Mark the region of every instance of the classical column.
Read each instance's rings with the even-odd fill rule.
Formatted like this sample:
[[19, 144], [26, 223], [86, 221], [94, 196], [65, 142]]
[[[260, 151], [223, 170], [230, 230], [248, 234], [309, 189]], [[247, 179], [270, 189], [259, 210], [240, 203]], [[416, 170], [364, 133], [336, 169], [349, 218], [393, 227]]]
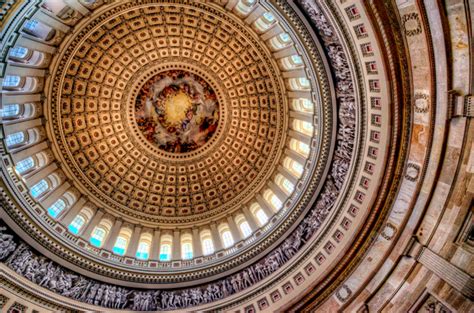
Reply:
[[174, 260], [180, 260], [181, 258], [181, 253], [180, 234], [180, 230], [177, 230], [177, 229], [173, 231], [172, 253], [171, 259]]
[[312, 137], [306, 134], [302, 133], [298, 131], [291, 130], [287, 133], [290, 137], [300, 141], [308, 145], [312, 145], [311, 144]]
[[423, 246], [414, 236], [406, 250], [408, 256], [415, 258], [420, 263], [432, 272], [437, 276], [470, 299], [474, 293], [474, 280], [470, 275], [459, 268], [425, 246]]
[[25, 183], [28, 188], [30, 188], [40, 181], [45, 178], [52, 173], [58, 168], [56, 164], [54, 163], [53, 163], [43, 168], [38, 172], [31, 176], [26, 179], [25, 178]]
[[229, 0], [225, 6], [225, 9], [230, 10], [231, 10], [235, 7], [238, 2], [238, 0]]
[[5, 134], [7, 135], [21, 131], [25, 131], [32, 128], [42, 125], [41, 120], [40, 118], [36, 118], [36, 119], [24, 121], [21, 121], [17, 123], [4, 125]]
[[295, 111], [290, 111], [290, 117], [291, 117], [295, 119], [304, 121], [308, 122], [312, 124], [313, 122], [314, 117], [312, 113]]
[[[290, 45], [290, 46], [278, 51], [274, 52], [273, 55], [276, 59], [279, 59], [297, 54], [299, 54], [299, 53], [294, 46], [295, 45]], [[292, 97], [291, 94], [288, 96]], [[293, 97], [296, 98], [300, 98], [298, 97]]]
[[48, 148], [48, 144], [44, 141], [42, 142], [37, 144], [29, 147], [26, 149], [19, 151], [13, 153], [12, 155], [13, 161], [14, 159], [15, 164], [24, 159], [42, 151]]
[[218, 231], [215, 223], [211, 223], [210, 226], [213, 243], [215, 252], [216, 252], [223, 249], [223, 245]]
[[264, 212], [268, 218], [270, 220], [274, 213], [274, 211], [260, 194], [257, 194], [256, 197], [258, 203], [261, 208]]
[[59, 221], [62, 225], [66, 227], [71, 223], [74, 218], [81, 210], [86, 202], [86, 200], [83, 196], [76, 201], [70, 209], [66, 209], [67, 211], [66, 213], [62, 215], [59, 219]]
[[270, 182], [269, 180], [268, 185], [275, 195], [281, 200], [281, 201], [283, 205], [285, 201], [288, 197], [284, 191], [277, 185], [271, 181]]
[[104, 212], [100, 210], [97, 210], [94, 215], [94, 216], [82, 233], [81, 236], [83, 239], [88, 240], [89, 240], [92, 232], [94, 228], [98, 225], [102, 218], [104, 214]]
[[114, 224], [103, 247], [107, 250], [112, 251], [113, 248], [115, 244], [117, 238], [119, 234], [122, 227], [123, 221], [120, 219], [116, 219]]
[[151, 246], [150, 259], [151, 260], [159, 260], [160, 244], [161, 234], [161, 230], [159, 229], [155, 229], [157, 230], [154, 230], [153, 238]]
[[279, 167], [278, 165], [278, 172], [284, 176], [287, 179], [295, 186], [297, 185], [298, 179], [286, 168], [280, 165]]
[[62, 196], [63, 196], [66, 191], [70, 188], [70, 184], [67, 182], [65, 182], [55, 189], [52, 193], [48, 194], [46, 198], [41, 201], [41, 205], [42, 204], [44, 208], [48, 208], [53, 204]]
[[290, 149], [286, 148], [285, 151], [285, 155], [287, 155], [287, 156], [301, 164], [303, 167], [306, 161], [306, 158], [301, 155], [295, 151], [294, 151]]
[[234, 243], [236, 243], [242, 240], [242, 237], [237, 225], [236, 224], [234, 218], [231, 216], [227, 216], [227, 220], [229, 227], [231, 233], [234, 241]]
[[[282, 77], [285, 78], [299, 78], [306, 77], [306, 73], [304, 68], [297, 68], [293, 69], [286, 70], [282, 73]], [[291, 113], [296, 111], [290, 111], [290, 117], [292, 117]], [[290, 124], [291, 126], [291, 123]]]
[[242, 213], [244, 214], [245, 218], [249, 225], [252, 231], [252, 232], [256, 231], [259, 227], [255, 219], [255, 218], [248, 208], [249, 207], [244, 206], [243, 208], [242, 206]]
[[192, 231], [193, 237], [192, 235], [193, 243], [193, 257], [198, 257], [202, 256], [202, 248], [200, 238], [199, 229], [197, 228], [193, 228]]
[[245, 22], [248, 24], [250, 24], [252, 23], [263, 15], [266, 11], [263, 7], [259, 6], [255, 6], [253, 11], [245, 18]]
[[135, 226], [130, 240], [130, 244], [128, 246], [127, 251], [125, 255], [129, 257], [135, 257], [139, 242], [141, 234], [142, 229], [141, 226]]
[[446, 260], [442, 257], [424, 246], [417, 260], [436, 275], [453, 287], [461, 293], [468, 297], [472, 297], [474, 294], [474, 280], [471, 276], [460, 269], [453, 264]]

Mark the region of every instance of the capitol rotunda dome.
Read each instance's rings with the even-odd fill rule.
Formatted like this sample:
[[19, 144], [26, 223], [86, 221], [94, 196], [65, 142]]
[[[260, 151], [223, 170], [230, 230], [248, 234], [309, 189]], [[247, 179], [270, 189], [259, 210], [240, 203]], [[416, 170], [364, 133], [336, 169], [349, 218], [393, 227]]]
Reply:
[[473, 138], [472, 59], [469, 5], [460, 1], [402, 1], [162, 0], [37, 0], [33, 1], [6, 1], [0, 14], [2, 62], [0, 224], [0, 298], [0, 307], [12, 312], [103, 311], [216, 311], [249, 312], [318, 311], [324, 312], [421, 311], [434, 307], [447, 312], [472, 310], [472, 209]]

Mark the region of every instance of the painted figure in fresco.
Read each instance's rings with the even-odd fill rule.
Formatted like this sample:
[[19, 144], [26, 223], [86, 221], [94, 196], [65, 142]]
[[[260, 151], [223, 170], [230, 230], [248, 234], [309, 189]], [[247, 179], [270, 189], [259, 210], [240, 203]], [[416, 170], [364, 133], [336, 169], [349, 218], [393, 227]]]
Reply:
[[219, 118], [219, 108], [216, 94], [206, 81], [194, 74], [179, 70], [171, 70], [157, 75], [146, 83], [137, 97], [135, 105], [135, 113], [137, 125], [147, 140], [163, 150], [169, 152], [182, 153], [192, 151], [202, 146], [210, 139], [217, 129]]

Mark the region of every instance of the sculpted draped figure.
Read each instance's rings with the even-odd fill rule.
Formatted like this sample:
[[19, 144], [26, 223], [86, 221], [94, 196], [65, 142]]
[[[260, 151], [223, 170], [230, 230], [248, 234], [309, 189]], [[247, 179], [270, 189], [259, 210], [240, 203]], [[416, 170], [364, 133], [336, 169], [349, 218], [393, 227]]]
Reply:
[[16, 243], [13, 240], [13, 236], [5, 233], [3, 232], [7, 229], [4, 227], [0, 227], [0, 260], [2, 260], [6, 258], [10, 253], [14, 251], [16, 247]]
[[103, 284], [88, 278], [73, 273], [42, 256], [37, 255], [28, 245], [22, 242], [17, 246], [12, 235], [6, 233], [6, 227], [0, 228], [0, 245], [6, 248], [1, 250], [1, 260], [5, 260], [6, 265], [29, 280], [41, 286], [59, 294], [76, 300], [108, 308], [127, 309], [142, 311], [181, 309], [208, 303], [218, 300], [248, 288], [277, 270], [288, 260], [296, 254], [319, 224], [319, 214], [312, 214], [305, 219], [292, 236], [285, 241], [282, 247], [276, 249], [261, 261], [227, 278], [197, 288], [170, 291], [152, 290], [147, 291], [130, 289], [107, 284]]

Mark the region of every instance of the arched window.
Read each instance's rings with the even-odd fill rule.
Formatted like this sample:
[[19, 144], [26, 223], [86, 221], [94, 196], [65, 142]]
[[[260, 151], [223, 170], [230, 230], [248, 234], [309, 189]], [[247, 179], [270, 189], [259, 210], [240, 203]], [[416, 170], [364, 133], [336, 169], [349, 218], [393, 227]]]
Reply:
[[264, 225], [268, 222], [268, 218], [267, 216], [261, 207], [256, 203], [255, 203], [251, 205], [250, 208], [251, 213], [255, 216], [260, 227]]
[[305, 77], [301, 77], [299, 78], [290, 78], [288, 81], [291, 89], [296, 91], [300, 90], [302, 91], [311, 89], [310, 88], [310, 81]]
[[101, 247], [103, 244], [112, 226], [112, 224], [109, 220], [105, 219], [103, 219], [99, 224], [99, 225], [95, 227], [91, 234], [90, 241], [91, 244], [97, 247]]
[[107, 233], [105, 229], [102, 227], [96, 227], [93, 231], [91, 235], [90, 242], [93, 245], [97, 247], [100, 247], [102, 244], [104, 240]]
[[308, 122], [295, 119], [292, 124], [293, 128], [294, 129], [299, 132], [309, 135], [312, 135], [313, 133], [313, 126], [312, 124]]
[[249, 237], [252, 233], [250, 226], [247, 221], [245, 221], [241, 223], [240, 222], [239, 227], [242, 233], [245, 238]]
[[225, 223], [220, 225], [219, 226], [219, 231], [222, 241], [224, 248], [228, 248], [234, 244], [234, 240], [230, 231], [229, 226]]
[[303, 66], [303, 59], [298, 55], [291, 55], [293, 56], [286, 57], [281, 59], [281, 62], [285, 70], [291, 70], [299, 68]]
[[265, 12], [262, 16], [255, 21], [255, 27], [256, 27], [258, 31], [263, 32], [267, 30], [273, 26], [276, 22], [275, 16], [270, 12]]
[[33, 197], [36, 198], [40, 197], [42, 195], [48, 190], [49, 186], [48, 182], [44, 179], [41, 180], [33, 186], [31, 187], [30, 192]]
[[147, 260], [149, 257], [150, 244], [147, 242], [140, 242], [137, 249], [136, 256], [138, 259]]
[[128, 243], [127, 239], [122, 236], [118, 236], [114, 246], [112, 250], [115, 254], [122, 255], [124, 255], [125, 251], [127, 247]]
[[294, 176], [299, 178], [303, 172], [304, 168], [303, 169], [303, 165], [292, 159], [288, 157], [286, 158], [285, 158], [283, 162], [283, 166], [291, 172]]
[[117, 238], [113, 248], [112, 247], [112, 252], [119, 255], [124, 255], [128, 246], [132, 233], [131, 229], [126, 228], [122, 228]]
[[10, 49], [9, 54], [9, 56], [18, 59], [22, 59], [26, 58], [29, 52], [29, 51], [27, 48], [19, 46], [17, 46]]
[[298, 98], [300, 99], [292, 99], [291, 103], [293, 110], [303, 112], [313, 112], [313, 106], [312, 102], [308, 99], [302, 98]]
[[50, 40], [55, 36], [56, 32], [56, 30], [49, 26], [43, 23], [36, 20], [29, 20], [24, 23], [23, 27], [23, 31], [28, 34], [35, 37], [45, 41], [49, 41]]
[[146, 233], [141, 235], [136, 253], [136, 257], [139, 259], [146, 260], [149, 258], [150, 248], [151, 248], [152, 236], [148, 233]]
[[35, 31], [39, 24], [40, 23], [36, 20], [29, 20], [24, 23], [24, 28], [26, 31], [33, 32]]
[[160, 253], [159, 257], [160, 261], [169, 261], [172, 259], [171, 258], [172, 239], [170, 235], [165, 235], [161, 237]]
[[70, 224], [68, 228], [70, 232], [77, 235], [82, 228], [86, 221], [86, 219], [81, 215], [77, 215]]
[[27, 172], [33, 168], [35, 164], [35, 163], [32, 157], [29, 157], [20, 161], [16, 164], [15, 169], [18, 174], [23, 174]]
[[292, 44], [292, 42], [291, 38], [288, 33], [280, 33], [280, 34], [274, 37], [269, 41], [271, 46], [276, 50], [280, 50]]
[[252, 234], [252, 230], [249, 224], [245, 218], [244, 215], [240, 214], [235, 217], [235, 221], [238, 226], [243, 238], [247, 238], [248, 237]]
[[262, 209], [258, 209], [255, 213], [255, 215], [260, 225], [261, 226], [265, 225], [268, 221], [268, 218], [264, 211]]
[[24, 142], [25, 140], [25, 136], [24, 132], [18, 132], [11, 134], [7, 135], [6, 142], [6, 143], [8, 147], [12, 147], [20, 144]]
[[296, 152], [301, 155], [305, 156], [306, 158], [309, 154], [310, 150], [309, 145], [306, 144], [298, 140], [292, 139], [291, 139], [289, 143], [290, 149]]
[[65, 201], [61, 199], [58, 199], [55, 203], [48, 208], [48, 213], [51, 217], [56, 218], [66, 207], [67, 206]]
[[18, 115], [20, 111], [20, 107], [19, 104], [6, 104], [8, 105], [4, 105], [2, 109], [2, 117], [5, 118], [9, 118], [14, 117]]
[[281, 200], [279, 199], [277, 195], [275, 195], [273, 191], [269, 190], [266, 190], [264, 193], [264, 198], [269, 205], [275, 210], [277, 211], [281, 209], [283, 204]]
[[275, 178], [275, 183], [283, 190], [289, 195], [292, 191], [293, 192], [295, 185], [292, 183], [286, 178], [282, 175], [281, 174], [277, 174], [277, 175]]
[[69, 231], [74, 234], [77, 235], [88, 221], [92, 218], [93, 212], [90, 208], [86, 207], [84, 207], [80, 212], [73, 220], [68, 227]]
[[21, 77], [16, 75], [6, 75], [8, 76], [4, 77], [2, 84], [3, 87], [7, 87], [14, 88], [19, 87], [21, 82]]
[[192, 237], [190, 234], [183, 234], [181, 237], [181, 249], [182, 259], [186, 259], [185, 260], [194, 258], [193, 257]]
[[240, 14], [245, 16], [251, 12], [257, 0], [239, 0], [239, 1], [235, 7], [235, 8]]
[[294, 63], [292, 64], [298, 65], [298, 66], [303, 64], [303, 62], [301, 56], [297, 55], [293, 55], [290, 57], [292, 62]]
[[222, 238], [224, 247], [227, 248], [233, 245], [234, 241], [231, 233], [230, 230], [225, 230], [227, 231], [222, 232]]
[[201, 241], [203, 253], [205, 255], [209, 255], [213, 253], [214, 253], [214, 247], [211, 234], [209, 230], [205, 230], [201, 232]]

